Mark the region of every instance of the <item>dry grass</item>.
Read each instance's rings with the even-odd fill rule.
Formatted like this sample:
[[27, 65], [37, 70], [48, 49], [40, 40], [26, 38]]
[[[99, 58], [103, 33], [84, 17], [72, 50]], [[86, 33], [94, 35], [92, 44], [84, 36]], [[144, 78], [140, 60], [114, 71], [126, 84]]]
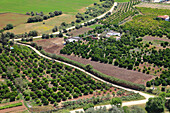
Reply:
[[[73, 15], [67, 14], [62, 14], [62, 15], [55, 17], [52, 18], [44, 21], [43, 22], [31, 23], [21, 24], [19, 25], [14, 29], [8, 31], [15, 33], [16, 34], [20, 34], [31, 31], [32, 30], [36, 30], [40, 33], [39, 34], [47, 33], [51, 33], [52, 31], [52, 29], [55, 25], [58, 26], [63, 22], [68, 22], [68, 23], [76, 19], [75, 18]], [[45, 23], [45, 24], [42, 23], [46, 22]]]

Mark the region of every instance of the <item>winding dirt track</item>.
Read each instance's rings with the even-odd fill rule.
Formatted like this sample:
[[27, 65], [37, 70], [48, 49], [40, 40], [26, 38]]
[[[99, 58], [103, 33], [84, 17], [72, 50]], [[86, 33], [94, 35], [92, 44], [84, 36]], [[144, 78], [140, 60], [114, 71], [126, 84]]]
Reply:
[[[136, 93], [138, 93], [146, 98], [143, 100], [134, 101], [126, 102], [123, 103], [123, 106], [128, 106], [132, 105], [143, 104], [147, 102], [149, 98], [154, 97], [155, 97], [154, 95], [150, 95], [140, 91], [134, 90], [120, 86], [116, 85], [101, 79], [90, 73], [86, 71], [85, 70], [73, 65], [69, 64], [68, 63], [57, 60], [55, 60], [42, 54], [36, 49], [33, 47], [29, 45], [19, 43], [15, 42], [16, 44], [26, 46], [30, 48], [36, 52], [36, 53], [42, 57], [47, 58], [45, 59], [53, 60], [57, 62], [62, 63], [69, 66], [77, 69], [83, 72], [96, 79], [100, 81], [105, 83], [110, 84], [115, 87], [123, 89], [127, 91], [132, 91]], [[76, 110], [70, 111], [70, 113], [75, 113], [75, 111], [83, 111], [83, 109], [80, 109]], [[103, 105], [107, 107], [107, 109], [111, 107], [111, 105]], [[104, 106], [99, 106], [102, 107]], [[99, 107], [98, 105], [97, 107]]]

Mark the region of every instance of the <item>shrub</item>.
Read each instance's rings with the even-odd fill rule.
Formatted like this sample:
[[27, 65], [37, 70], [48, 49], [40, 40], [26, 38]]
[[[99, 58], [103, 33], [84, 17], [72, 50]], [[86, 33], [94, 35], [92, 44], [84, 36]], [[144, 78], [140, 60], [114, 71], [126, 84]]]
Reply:
[[2, 28], [5, 30], [8, 30], [13, 29], [13, 25], [11, 24], [7, 24], [6, 27]]

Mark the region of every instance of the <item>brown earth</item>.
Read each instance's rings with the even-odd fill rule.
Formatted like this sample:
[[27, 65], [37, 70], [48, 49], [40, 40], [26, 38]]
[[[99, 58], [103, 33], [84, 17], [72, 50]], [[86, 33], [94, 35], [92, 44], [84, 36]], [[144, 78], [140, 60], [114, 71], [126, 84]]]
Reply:
[[77, 36], [81, 34], [85, 34], [83, 33], [90, 31], [88, 30], [92, 30], [92, 28], [84, 27], [77, 30], [78, 29], [76, 29], [70, 32], [67, 33], [74, 35], [72, 36]]
[[8, 24], [13, 24], [13, 26], [17, 26], [17, 25], [26, 23], [27, 20], [30, 16], [22, 14], [12, 13], [1, 13], [0, 16], [0, 29], [1, 29], [7, 25]]
[[72, 60], [77, 61], [86, 65], [86, 64], [90, 64], [94, 67], [93, 68], [107, 75], [116, 77], [117, 78], [128, 81], [135, 83], [141, 84], [145, 84], [148, 81], [154, 78], [154, 76], [146, 74], [143, 74], [143, 73], [130, 70], [124, 69], [125, 68], [120, 68], [116, 66], [110, 64], [106, 64], [93, 61], [91, 61], [87, 59], [85, 59], [78, 57], [73, 56], [65, 55], [60, 54], [60, 55], [68, 58]]
[[64, 47], [63, 42], [64, 44], [64, 39], [62, 38], [57, 38], [59, 37], [56, 38], [44, 39], [33, 41], [35, 42], [40, 46], [42, 46], [43, 50], [47, 51], [51, 53], [59, 53], [60, 52], [60, 48], [61, 49]]

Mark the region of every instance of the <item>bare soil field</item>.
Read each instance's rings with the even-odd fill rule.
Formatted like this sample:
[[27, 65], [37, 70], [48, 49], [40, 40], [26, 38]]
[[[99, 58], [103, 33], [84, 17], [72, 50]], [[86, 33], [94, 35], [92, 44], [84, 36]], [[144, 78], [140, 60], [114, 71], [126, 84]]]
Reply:
[[22, 14], [12, 13], [1, 13], [0, 16], [0, 29], [1, 29], [7, 25], [8, 24], [13, 24], [14, 26], [18, 26], [18, 25], [26, 23], [27, 20], [30, 16]]
[[138, 7], [148, 7], [152, 8], [165, 9], [170, 9], [170, 5], [166, 4], [161, 4], [147, 3], [141, 3], [135, 6]]
[[59, 53], [60, 52], [60, 48], [61, 49], [65, 46], [63, 45], [64, 41], [64, 38], [60, 38], [56, 37], [58, 38], [43, 39], [34, 41], [35, 42], [40, 46], [42, 46], [42, 48], [46, 51], [50, 52], [51, 53]]
[[124, 69], [125, 68], [120, 68], [116, 66], [114, 66], [110, 64], [106, 64], [93, 61], [92, 61], [78, 57], [65, 55], [61, 55], [68, 58], [69, 58], [69, 59], [77, 61], [84, 64], [90, 64], [94, 67], [93, 68], [107, 75], [112, 76], [113, 76], [120, 79], [129, 81], [135, 83], [144, 84], [148, 81], [154, 78], [154, 76], [153, 75], [143, 74], [143, 73], [130, 70]]
[[70, 32], [67, 33], [74, 35], [72, 36], [77, 36], [81, 34], [84, 34], [84, 32], [88, 32], [88, 31], [93, 29], [88, 27], [85, 27], [81, 28], [77, 30], [78, 29], [73, 30]]

